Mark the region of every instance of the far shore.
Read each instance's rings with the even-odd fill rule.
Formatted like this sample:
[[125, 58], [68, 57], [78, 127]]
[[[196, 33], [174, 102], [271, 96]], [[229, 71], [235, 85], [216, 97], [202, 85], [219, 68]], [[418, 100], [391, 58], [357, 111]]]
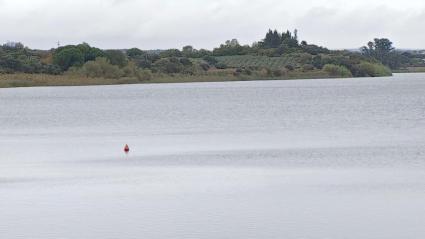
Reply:
[[[139, 84], [150, 84], [173, 83], [185, 83], [208, 82], [221, 82], [244, 81], [275, 80], [296, 80], [315, 79], [342, 78], [337, 76], [332, 76], [322, 71], [316, 71], [312, 72], [297, 72], [283, 76], [275, 77], [271, 77], [249, 76], [245, 75], [241, 76], [227, 75], [156, 75], [151, 80], [143, 81], [130, 77], [117, 79], [99, 78], [63, 75], [33, 74], [26, 74], [22, 73], [12, 74], [0, 74], [0, 88], [34, 87], [61, 86], [83, 86], [106, 85]], [[407, 72], [398, 72], [402, 74]], [[353, 77], [357, 79], [362, 77]]]
[[[141, 81], [135, 78], [130, 77], [117, 79], [83, 77], [80, 76], [64, 75], [34, 74], [26, 74], [22, 73], [12, 74], [0, 74], [0, 88], [30, 87], [61, 86], [82, 86], [105, 85], [138, 84], [180, 83], [211, 82], [251, 81], [260, 80], [295, 80], [337, 78], [342, 78], [340, 77], [332, 76], [322, 71], [310, 71], [308, 72], [296, 72], [290, 73], [284, 76], [274, 77], [246, 76], [248, 75], [237, 76], [231, 75], [215, 75], [211, 74], [199, 75], [155, 75], [151, 80], [145, 81]], [[425, 73], [425, 67], [412, 67], [395, 71], [392, 73]], [[362, 77], [353, 77], [357, 79]]]
[[206, 74], [204, 75], [155, 75], [151, 80], [143, 81], [130, 77], [115, 79], [83, 77], [80, 76], [64, 75], [32, 74], [16, 73], [18, 74], [0, 74], [0, 88], [28, 87], [55, 86], [80, 86], [103, 85], [137, 84], [173, 83], [208, 82], [221, 82], [242, 81], [265, 80], [286, 80], [305, 79], [338, 78], [330, 75], [322, 71], [311, 71], [309, 72], [298, 72], [290, 73], [284, 76], [274, 77], [263, 77], [254, 75], [250, 76], [247, 75], [237, 76], [229, 74], [223, 75]]

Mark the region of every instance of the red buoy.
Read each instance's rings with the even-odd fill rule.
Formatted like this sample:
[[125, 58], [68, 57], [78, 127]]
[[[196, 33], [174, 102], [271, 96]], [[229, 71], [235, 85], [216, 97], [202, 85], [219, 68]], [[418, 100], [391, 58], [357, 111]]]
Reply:
[[124, 148], [124, 151], [127, 155], [129, 153], [130, 149], [128, 145], [126, 144]]

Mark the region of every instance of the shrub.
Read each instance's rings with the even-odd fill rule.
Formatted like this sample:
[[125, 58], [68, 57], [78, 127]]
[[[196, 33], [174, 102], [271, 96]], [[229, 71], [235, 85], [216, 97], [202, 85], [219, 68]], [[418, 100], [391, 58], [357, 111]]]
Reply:
[[56, 75], [62, 74], [60, 73], [62, 72], [60, 67], [56, 65], [46, 64], [47, 65], [43, 65], [43, 69], [42, 73]]
[[322, 69], [324, 65], [322, 59], [323, 58], [319, 55], [315, 56], [312, 59], [312, 64], [315, 68], [320, 69]]
[[110, 63], [106, 58], [100, 57], [101, 58], [98, 58], [94, 61], [90, 61], [85, 64], [84, 65], [82, 69], [86, 76], [89, 77], [100, 77], [112, 79], [116, 79], [119, 78], [124, 75], [124, 73], [118, 66], [110, 64]]
[[346, 67], [337, 65], [330, 64], [326, 64], [323, 68], [323, 70], [331, 76], [336, 77], [352, 77], [352, 74]]
[[138, 73], [137, 78], [141, 81], [149, 81], [151, 80], [153, 76], [151, 71], [147, 69], [143, 69], [145, 70], [140, 70]]
[[225, 63], [219, 62], [221, 63], [218, 63], [215, 65], [217, 69], [227, 69], [228, 67]]
[[[129, 62], [127, 66], [126, 66], [121, 70], [124, 72], [124, 76], [129, 77], [135, 77], [139, 80], [142, 81], [146, 81], [151, 79], [151, 74], [150, 70], [142, 70], [139, 68], [137, 66], [134, 62]], [[149, 77], [148, 75], [149, 73]]]
[[273, 73], [269, 68], [265, 67], [263, 68], [261, 68], [260, 72], [259, 70], [259, 75], [263, 77], [268, 77], [273, 75]]
[[210, 65], [206, 63], [202, 63], [199, 65], [203, 71], [208, 71], [210, 69]]
[[281, 77], [286, 75], [287, 74], [287, 70], [285, 68], [284, 70], [280, 69], [277, 69], [272, 71], [272, 75], [275, 77]]
[[209, 65], [213, 65], [213, 66], [217, 64], [218, 62], [216, 58], [212, 56], [206, 56], [202, 58], [204, 59], [203, 60], [207, 62]]
[[153, 64], [153, 70], [154, 68], [157, 72], [168, 73], [166, 74], [180, 73], [183, 71], [184, 67], [180, 62], [179, 59], [173, 57], [171, 58], [167, 58], [161, 59], [157, 61]]
[[310, 64], [306, 64], [302, 66], [302, 70], [305, 72], [314, 70], [314, 66]]
[[184, 57], [180, 59], [180, 63], [185, 66], [192, 66], [193, 63], [188, 59], [188, 58]]
[[358, 65], [358, 70], [360, 75], [364, 76], [377, 77], [387, 76], [391, 76], [392, 74], [391, 70], [387, 67], [379, 63], [378, 63], [363, 62]]
[[293, 71], [294, 70], [294, 66], [289, 64], [284, 67], [289, 71]]
[[250, 69], [246, 68], [237, 68], [233, 73], [234, 76], [240, 76], [241, 74], [248, 75], [252, 75], [252, 71]]
[[120, 50], [108, 50], [104, 52], [106, 53], [105, 54], [110, 63], [110, 64], [120, 66], [118, 67], [123, 67], [127, 65], [127, 58], [125, 54]]

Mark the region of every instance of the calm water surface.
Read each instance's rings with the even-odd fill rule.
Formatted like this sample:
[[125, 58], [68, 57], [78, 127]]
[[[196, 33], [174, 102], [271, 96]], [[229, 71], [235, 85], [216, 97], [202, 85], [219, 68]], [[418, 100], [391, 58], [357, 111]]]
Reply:
[[[371, 238], [425, 238], [425, 74], [399, 74], [391, 78], [340, 79], [145, 85], [0, 89], [0, 238], [10, 239], [125, 238], [323, 238], [348, 239]], [[132, 149], [128, 157], [121, 151], [127, 142]]]

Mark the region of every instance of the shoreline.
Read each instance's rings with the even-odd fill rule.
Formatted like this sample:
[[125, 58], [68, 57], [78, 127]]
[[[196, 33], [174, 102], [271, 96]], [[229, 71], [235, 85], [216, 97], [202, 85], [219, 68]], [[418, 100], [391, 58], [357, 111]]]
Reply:
[[[256, 81], [290, 80], [303, 80], [349, 78], [366, 78], [364, 77], [350, 77], [332, 76], [321, 71], [315, 72], [298, 72], [284, 76], [274, 77], [254, 76], [242, 75], [244, 76], [220, 75], [173, 75], [158, 75], [147, 81], [142, 81], [135, 78], [122, 78], [118, 79], [96, 78], [61, 75], [33, 74], [17, 73], [19, 74], [6, 74], [0, 75], [0, 88], [15, 88], [38, 87], [71, 86], [91, 86], [114, 85], [147, 84], [187, 83], [218, 82]], [[419, 73], [417, 72], [400, 72], [403, 73]], [[383, 76], [387, 78], [391, 76]]]

